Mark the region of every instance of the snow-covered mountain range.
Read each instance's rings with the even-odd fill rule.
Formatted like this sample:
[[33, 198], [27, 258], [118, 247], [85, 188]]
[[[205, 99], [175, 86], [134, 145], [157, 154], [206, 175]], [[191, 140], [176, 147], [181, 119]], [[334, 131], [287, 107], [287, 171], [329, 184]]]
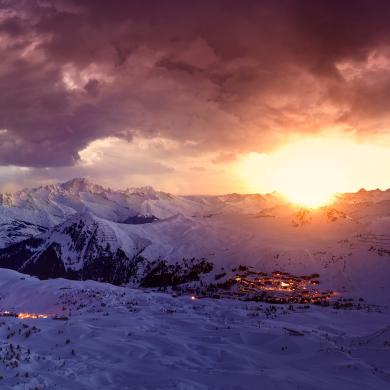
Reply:
[[[259, 195], [189, 196], [176, 196], [155, 190], [149, 187], [116, 191], [94, 184], [85, 179], [74, 179], [65, 183], [24, 190], [11, 194], [0, 194], [0, 266], [45, 278], [62, 277], [108, 281], [117, 284], [127, 283], [142, 284], [146, 277], [164, 262], [164, 270], [186, 259], [193, 259], [191, 263], [186, 262], [180, 279], [214, 281], [217, 277], [223, 281], [233, 277], [236, 266], [241, 265], [268, 272], [278, 269], [296, 274], [321, 273], [321, 284], [334, 290], [344, 290], [356, 294], [366, 293], [374, 299], [378, 299], [388, 287], [384, 276], [390, 269], [390, 191], [360, 191], [354, 194], [341, 194], [331, 206], [315, 209], [303, 209], [291, 204], [277, 194]], [[212, 266], [206, 269], [199, 266], [201, 260]]]
[[[119, 257], [131, 268], [136, 258], [141, 254], [151, 261], [163, 257], [174, 261], [183, 257], [205, 256], [202, 243], [208, 235], [209, 227], [200, 220], [223, 214], [238, 214], [252, 212], [278, 204], [278, 198], [271, 195], [265, 197], [258, 195], [231, 195], [219, 197], [180, 197], [157, 191], [150, 187], [114, 191], [92, 183], [85, 179], [74, 179], [65, 183], [24, 190], [11, 194], [2, 194], [0, 210], [0, 241], [2, 265], [46, 277], [53, 276], [68, 276], [103, 262], [105, 270], [100, 279], [112, 281], [117, 279], [106, 276], [112, 272], [125, 275], [126, 273], [112, 270], [120, 263]], [[123, 275], [123, 280], [127, 281], [128, 277]]]
[[316, 209], [304, 209], [293, 205], [277, 195], [174, 196], [148, 188], [113, 191], [79, 178], [68, 182], [0, 196], [0, 267], [13, 269], [0, 269], [0, 335], [3, 339], [0, 349], [0, 385], [6, 389], [97, 389], [253, 389], [259, 383], [270, 389], [387, 389], [390, 381], [389, 357], [390, 251], [390, 191], [365, 191], [340, 195], [332, 205]]

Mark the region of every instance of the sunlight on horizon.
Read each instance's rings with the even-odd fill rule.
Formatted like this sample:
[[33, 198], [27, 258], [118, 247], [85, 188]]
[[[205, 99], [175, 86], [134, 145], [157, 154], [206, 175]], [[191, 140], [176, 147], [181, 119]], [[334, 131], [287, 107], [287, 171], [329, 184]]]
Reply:
[[357, 192], [360, 188], [373, 189], [379, 188], [386, 189], [390, 180], [390, 173], [383, 167], [390, 166], [390, 148], [373, 144], [359, 143], [348, 137], [312, 137], [288, 144], [269, 154], [250, 153], [243, 158], [239, 167], [241, 175], [246, 182], [249, 190], [262, 193], [277, 191], [293, 203], [309, 207], [316, 207], [330, 203], [337, 193], [350, 192]]

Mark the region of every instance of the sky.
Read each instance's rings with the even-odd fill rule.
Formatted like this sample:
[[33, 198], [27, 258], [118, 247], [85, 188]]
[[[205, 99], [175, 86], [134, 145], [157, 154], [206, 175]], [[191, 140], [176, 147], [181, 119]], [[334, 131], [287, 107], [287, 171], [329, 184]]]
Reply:
[[390, 175], [386, 171], [390, 161], [390, 2], [379, 0], [263, 0], [156, 1], [148, 0], [0, 0], [0, 189], [5, 191], [81, 177], [115, 188], [149, 185], [168, 192], [187, 194], [284, 191], [293, 197], [295, 192], [321, 186], [323, 191], [355, 191], [361, 188], [390, 188]]

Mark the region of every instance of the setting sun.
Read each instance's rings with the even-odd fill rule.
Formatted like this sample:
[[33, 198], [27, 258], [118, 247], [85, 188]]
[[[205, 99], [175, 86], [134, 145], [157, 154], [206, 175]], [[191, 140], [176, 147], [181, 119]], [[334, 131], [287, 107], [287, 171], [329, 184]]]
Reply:
[[[363, 187], [368, 189], [379, 188], [386, 189], [390, 174], [381, 168], [390, 164], [390, 149], [382, 146], [359, 143], [348, 137], [312, 137], [288, 144], [272, 153], [268, 154], [251, 153], [245, 156], [240, 166], [241, 174], [248, 183], [249, 188], [253, 191], [262, 193], [276, 191], [288, 198], [291, 202], [308, 207], [316, 207], [330, 203], [335, 195], [342, 192], [354, 192]], [[252, 182], [256, 180], [256, 185]]]
[[272, 179], [275, 189], [287, 197], [291, 202], [309, 207], [317, 207], [330, 202], [335, 194], [343, 189], [348, 179], [344, 167], [342, 155], [345, 153], [339, 143], [335, 143], [330, 140], [306, 140], [287, 146], [278, 152], [275, 158], [275, 166], [274, 175]]
[[342, 175], [337, 170], [336, 164], [323, 160], [306, 160], [303, 155], [301, 159], [297, 159], [279, 168], [275, 173], [275, 182], [279, 191], [294, 203], [310, 207], [317, 207], [330, 202], [342, 183]]

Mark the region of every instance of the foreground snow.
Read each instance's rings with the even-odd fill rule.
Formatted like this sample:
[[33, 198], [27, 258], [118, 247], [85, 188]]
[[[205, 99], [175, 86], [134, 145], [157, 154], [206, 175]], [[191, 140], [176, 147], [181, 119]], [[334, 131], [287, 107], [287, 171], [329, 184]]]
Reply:
[[387, 307], [371, 306], [363, 310], [336, 310], [331, 308], [294, 306], [294, 311], [281, 304], [275, 308], [263, 303], [229, 300], [193, 299], [189, 296], [173, 297], [169, 295], [114, 286], [90, 281], [80, 282], [60, 279], [43, 281], [10, 270], [0, 270], [0, 310], [66, 316], [69, 320], [0, 318], [0, 389], [241, 389], [361, 389], [389, 389], [390, 382], [390, 313]]

